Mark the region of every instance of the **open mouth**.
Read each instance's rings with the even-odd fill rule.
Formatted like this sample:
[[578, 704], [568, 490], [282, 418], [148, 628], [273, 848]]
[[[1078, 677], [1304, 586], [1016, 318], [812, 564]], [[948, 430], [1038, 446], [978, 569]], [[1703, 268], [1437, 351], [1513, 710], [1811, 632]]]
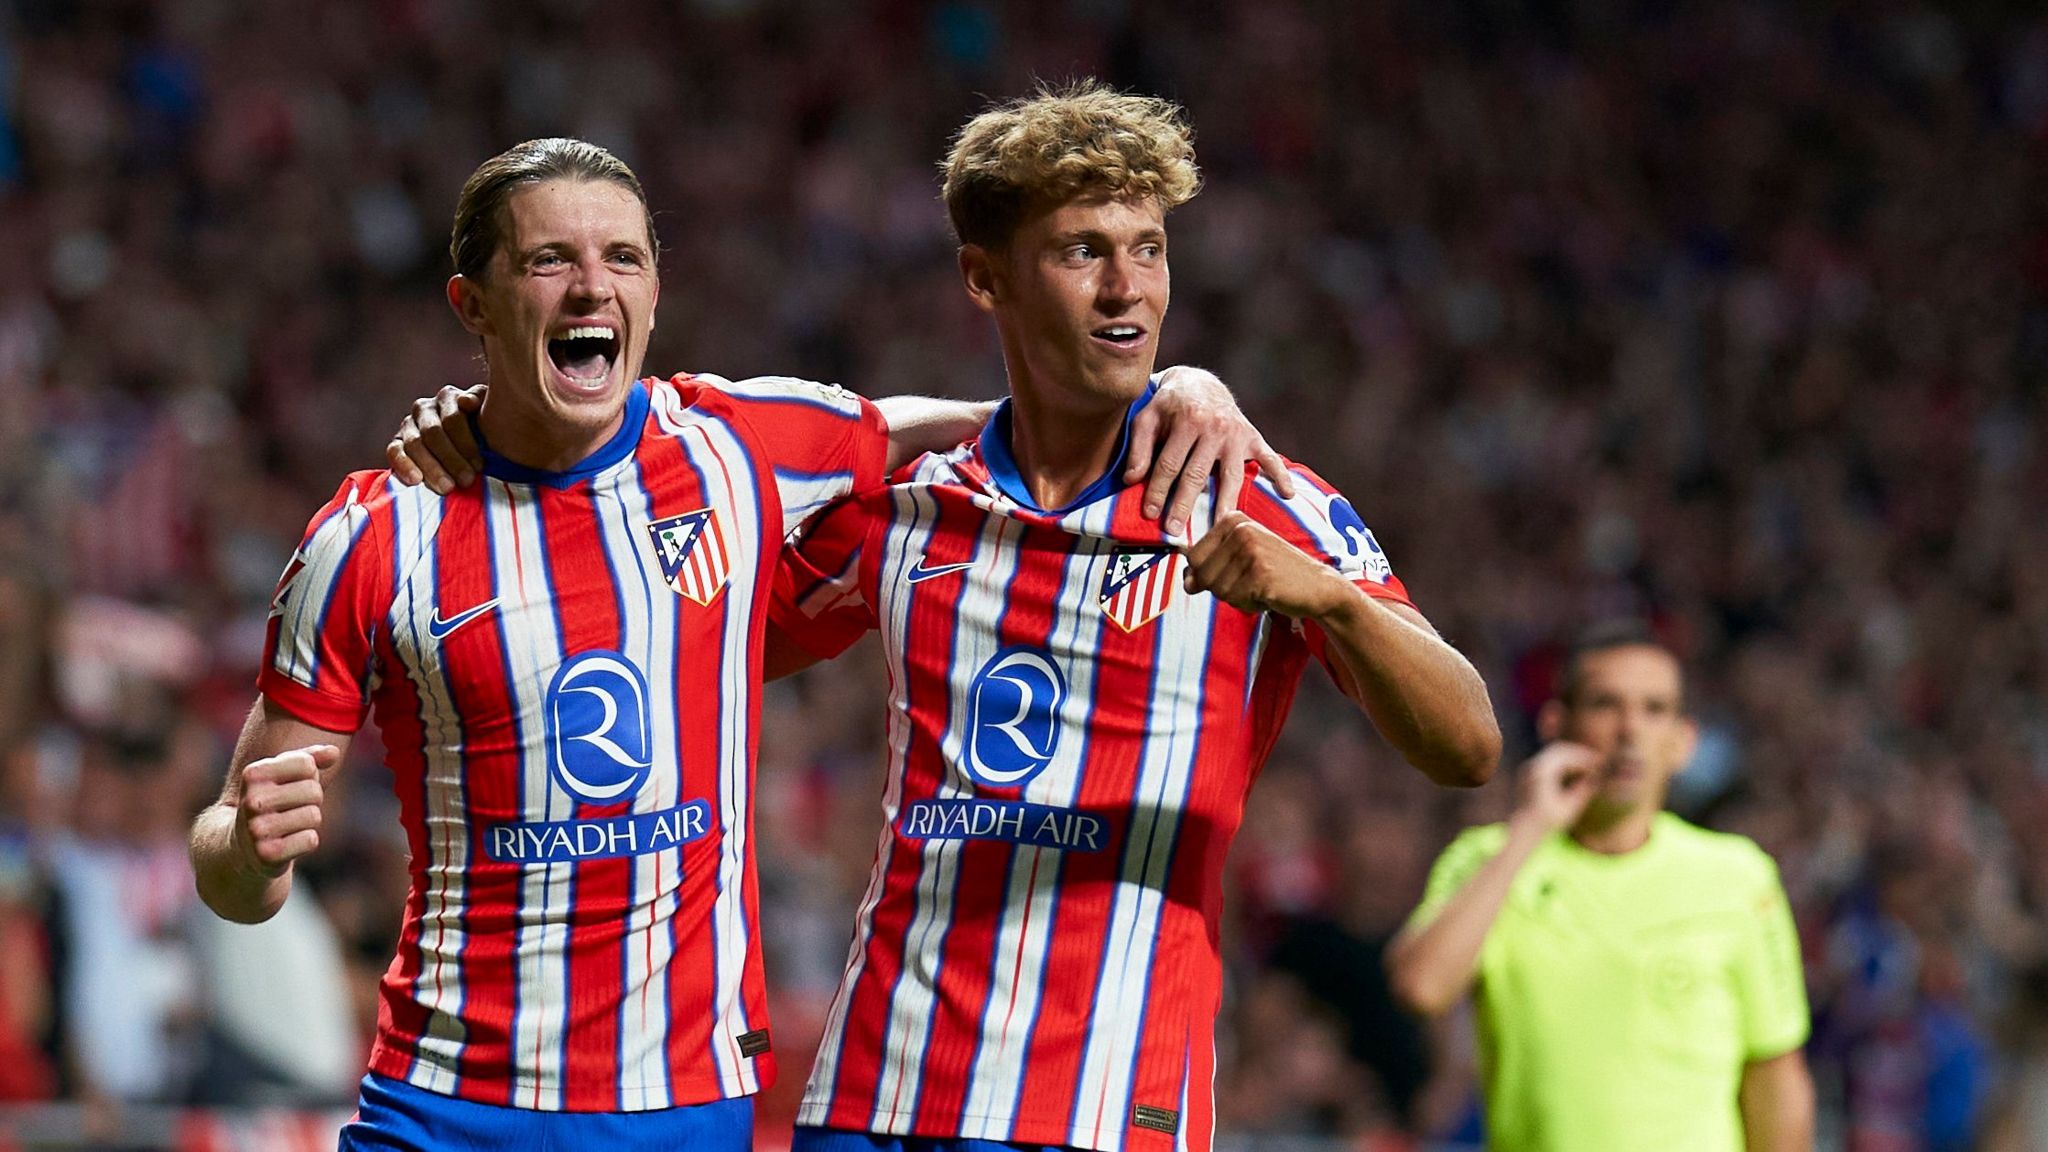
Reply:
[[547, 342], [549, 358], [558, 371], [571, 380], [592, 385], [607, 378], [618, 353], [619, 341], [616, 329], [606, 325], [582, 325], [569, 329]]
[[1141, 344], [1145, 337], [1145, 330], [1140, 326], [1129, 324], [1112, 324], [1095, 329], [1091, 334], [1097, 339], [1121, 348], [1135, 348]]

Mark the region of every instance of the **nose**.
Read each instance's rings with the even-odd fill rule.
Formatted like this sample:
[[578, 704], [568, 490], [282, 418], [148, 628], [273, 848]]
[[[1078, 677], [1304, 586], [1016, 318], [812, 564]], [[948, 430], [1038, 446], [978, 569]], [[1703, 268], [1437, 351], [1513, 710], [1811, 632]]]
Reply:
[[611, 272], [598, 257], [577, 260], [575, 273], [568, 290], [569, 298], [577, 303], [594, 307], [609, 303], [615, 292]]
[[1102, 304], [1114, 306], [1109, 311], [1120, 311], [1143, 301], [1144, 293], [1127, 255], [1120, 252], [1112, 255], [1104, 261], [1102, 278], [1099, 285], [1098, 295]]

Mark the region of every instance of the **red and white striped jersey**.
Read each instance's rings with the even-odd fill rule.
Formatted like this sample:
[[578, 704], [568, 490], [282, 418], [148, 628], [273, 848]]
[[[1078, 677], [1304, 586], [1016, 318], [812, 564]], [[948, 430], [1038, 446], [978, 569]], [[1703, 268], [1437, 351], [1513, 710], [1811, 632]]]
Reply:
[[[1142, 489], [1113, 487], [1120, 464], [1067, 510], [1034, 511], [1007, 452], [1007, 411], [974, 444], [914, 463], [888, 488], [842, 500], [798, 532], [777, 581], [773, 621], [818, 656], [835, 654], [868, 628], [880, 630], [888, 671], [886, 819], [843, 979], [798, 1119], [802, 1126], [1103, 1149], [1208, 1147], [1212, 1132], [1213, 1030], [1222, 985], [1218, 939], [1222, 869], [1248, 790], [1277, 735], [1307, 659], [1321, 655], [1321, 633], [1182, 590], [1182, 556], [1140, 512]], [[1242, 507], [1258, 521], [1349, 575], [1372, 597], [1407, 604], [1406, 593], [1349, 503], [1304, 469], [1288, 501], [1262, 480], [1247, 488]], [[1193, 528], [1207, 528], [1206, 499]]]
[[771, 377], [736, 383], [684, 375], [634, 386], [620, 433], [570, 472], [536, 473], [487, 452], [484, 480], [445, 498], [373, 471], [352, 475], [312, 523], [277, 591], [259, 690], [310, 725], [351, 733], [374, 708], [409, 838], [411, 882], [397, 955], [385, 975], [372, 1071], [467, 1100], [545, 1110], [642, 1111], [754, 1093], [774, 1078], [757, 922], [751, 815], [763, 630], [773, 573], [788, 530], [834, 497], [882, 482], [887, 430], [872, 405], [839, 388]]

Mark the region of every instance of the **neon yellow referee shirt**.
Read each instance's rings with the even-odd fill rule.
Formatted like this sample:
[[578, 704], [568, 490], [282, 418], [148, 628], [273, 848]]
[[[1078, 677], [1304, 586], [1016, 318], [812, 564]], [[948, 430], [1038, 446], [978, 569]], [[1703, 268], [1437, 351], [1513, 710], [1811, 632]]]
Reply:
[[[1744, 1147], [1738, 1097], [1744, 1063], [1778, 1056], [1804, 1044], [1810, 1025], [1796, 932], [1774, 862], [1748, 838], [1702, 830], [1668, 813], [1659, 815], [1645, 846], [1617, 857], [1590, 852], [1561, 832], [1539, 846], [1518, 875], [1482, 949], [1474, 993], [1489, 1148], [1504, 1152], [1737, 1152]], [[1506, 840], [1505, 824], [1465, 831], [1438, 859], [1412, 924], [1425, 924]]]

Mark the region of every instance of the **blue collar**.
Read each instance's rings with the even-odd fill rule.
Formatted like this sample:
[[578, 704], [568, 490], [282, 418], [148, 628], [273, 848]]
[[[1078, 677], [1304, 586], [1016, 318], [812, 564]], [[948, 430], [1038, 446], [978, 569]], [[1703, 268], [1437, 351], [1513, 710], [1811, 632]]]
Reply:
[[980, 436], [979, 447], [992, 481], [1001, 493], [1023, 508], [1044, 514], [1060, 516], [1111, 495], [1122, 487], [1120, 477], [1128, 447], [1131, 421], [1156, 395], [1157, 381], [1156, 375], [1148, 384], [1144, 393], [1130, 405], [1125, 414], [1117, 446], [1107, 470], [1065, 507], [1053, 510], [1040, 508], [1022, 478], [1011, 448], [1012, 430], [1010, 398], [1002, 399]]
[[548, 471], [517, 463], [493, 451], [487, 442], [480, 421], [472, 419], [472, 429], [482, 455], [484, 474], [510, 483], [565, 488], [594, 476], [622, 460], [633, 452], [639, 440], [649, 410], [649, 396], [643, 383], [636, 381], [629, 388], [621, 426], [609, 440], [569, 469], [562, 471]]

